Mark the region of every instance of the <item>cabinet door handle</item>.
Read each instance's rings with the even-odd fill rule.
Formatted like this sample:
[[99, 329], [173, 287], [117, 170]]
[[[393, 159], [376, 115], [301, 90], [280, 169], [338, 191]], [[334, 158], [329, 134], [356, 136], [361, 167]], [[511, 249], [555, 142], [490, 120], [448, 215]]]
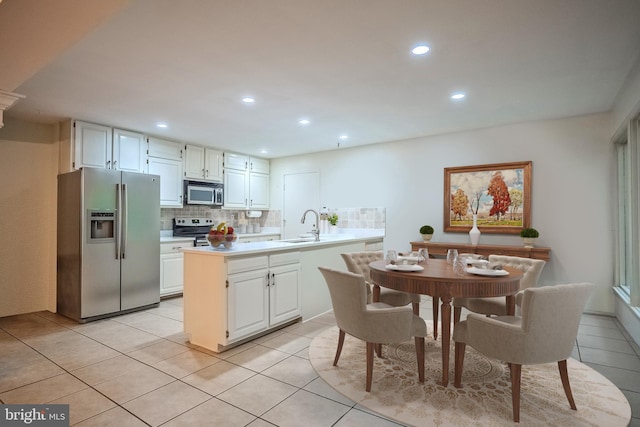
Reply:
[[266, 279], [267, 287], [271, 286], [270, 285], [270, 280], [269, 273], [266, 274]]
[[109, 169], [110, 169], [110, 165], [111, 161], [109, 159], [106, 163], [106, 168]]
[[117, 160], [114, 160], [113, 163], [113, 168], [114, 170], [117, 169]]
[[276, 274], [272, 273], [272, 278], [271, 285], [274, 286], [275, 286], [275, 275]]

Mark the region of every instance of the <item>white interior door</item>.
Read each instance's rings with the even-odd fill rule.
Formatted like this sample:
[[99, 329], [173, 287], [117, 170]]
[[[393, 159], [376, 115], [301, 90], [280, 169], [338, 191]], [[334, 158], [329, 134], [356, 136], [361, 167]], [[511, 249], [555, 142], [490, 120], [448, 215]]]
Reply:
[[315, 221], [315, 217], [312, 213], [308, 215], [305, 224], [301, 224], [300, 220], [303, 213], [308, 209], [313, 209], [318, 211], [320, 206], [319, 187], [319, 172], [306, 172], [304, 173], [284, 174], [283, 197], [283, 215], [282, 238], [293, 238], [310, 231]]

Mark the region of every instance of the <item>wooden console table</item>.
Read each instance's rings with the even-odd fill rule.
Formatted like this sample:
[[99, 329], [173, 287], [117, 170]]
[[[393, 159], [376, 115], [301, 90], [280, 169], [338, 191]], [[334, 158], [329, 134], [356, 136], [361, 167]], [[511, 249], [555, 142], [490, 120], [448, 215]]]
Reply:
[[473, 253], [481, 255], [485, 257], [492, 254], [497, 255], [503, 255], [539, 259], [546, 261], [550, 261], [550, 256], [551, 248], [545, 247], [539, 247], [527, 248], [523, 246], [487, 245], [477, 245], [453, 243], [441, 243], [421, 241], [410, 242], [412, 251], [416, 251], [425, 247], [429, 250], [429, 256], [446, 256], [448, 249], [457, 249], [459, 253]]

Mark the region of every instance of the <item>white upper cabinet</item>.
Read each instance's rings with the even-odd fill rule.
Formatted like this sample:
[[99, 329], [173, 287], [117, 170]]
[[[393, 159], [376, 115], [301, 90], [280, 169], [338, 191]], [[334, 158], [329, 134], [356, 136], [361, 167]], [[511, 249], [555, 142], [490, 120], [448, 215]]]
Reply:
[[112, 169], [133, 172], [147, 172], [147, 145], [143, 134], [119, 129], [113, 129], [113, 150]]
[[175, 141], [165, 140], [158, 138], [152, 137], [148, 137], [148, 142], [149, 156], [167, 159], [182, 160], [183, 148], [183, 144]]
[[249, 196], [248, 205], [249, 209], [269, 209], [269, 186], [270, 176], [267, 174], [250, 172], [249, 177]]
[[249, 157], [241, 154], [232, 153], [226, 152], [224, 155], [224, 168], [227, 169], [246, 171], [248, 170], [249, 162]]
[[163, 207], [168, 207], [183, 208], [183, 161], [182, 157], [183, 149], [183, 144], [178, 142], [160, 139], [153, 137], [148, 137], [149, 163], [148, 168], [149, 174], [155, 174], [160, 176], [160, 205]]
[[221, 151], [207, 148], [205, 148], [205, 180], [209, 181], [222, 182], [223, 180], [223, 154]]
[[237, 208], [242, 209], [247, 208], [248, 204], [249, 190], [249, 183], [245, 171], [229, 169], [225, 168], [224, 175], [224, 208]]
[[75, 129], [74, 136], [74, 169], [79, 169], [83, 167], [111, 168], [112, 156], [112, 128], [100, 125], [78, 121], [75, 121], [74, 125]]
[[234, 153], [224, 153], [224, 208], [257, 209], [269, 209], [269, 184], [270, 178], [269, 173], [270, 167], [269, 160], [251, 157]]
[[180, 160], [158, 158], [156, 157], [149, 157], [149, 174], [160, 175], [160, 207], [168, 207], [183, 208], [183, 202], [182, 169], [182, 161]]
[[266, 159], [250, 157], [249, 162], [249, 190], [248, 209], [269, 209], [270, 162]]
[[223, 155], [221, 151], [194, 145], [185, 145], [184, 168], [184, 175], [186, 179], [204, 180], [214, 182], [223, 182]]
[[147, 162], [146, 143], [143, 135], [138, 133], [80, 121], [75, 121], [74, 144], [74, 170], [83, 167], [92, 167], [143, 173], [147, 171]]
[[270, 174], [270, 164], [269, 160], [259, 158], [251, 157], [249, 162], [250, 164], [250, 172], [266, 174]]
[[184, 176], [188, 179], [204, 179], [205, 170], [204, 165], [204, 147], [189, 145], [185, 145], [184, 158]]

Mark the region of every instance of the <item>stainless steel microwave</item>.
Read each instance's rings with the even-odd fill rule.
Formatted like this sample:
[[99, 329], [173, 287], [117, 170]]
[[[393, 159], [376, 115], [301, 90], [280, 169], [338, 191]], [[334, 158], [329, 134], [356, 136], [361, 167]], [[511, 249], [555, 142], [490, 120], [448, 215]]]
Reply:
[[224, 201], [223, 192], [223, 184], [219, 183], [212, 183], [196, 181], [189, 181], [185, 180], [184, 183], [185, 205], [199, 205], [222, 206]]

